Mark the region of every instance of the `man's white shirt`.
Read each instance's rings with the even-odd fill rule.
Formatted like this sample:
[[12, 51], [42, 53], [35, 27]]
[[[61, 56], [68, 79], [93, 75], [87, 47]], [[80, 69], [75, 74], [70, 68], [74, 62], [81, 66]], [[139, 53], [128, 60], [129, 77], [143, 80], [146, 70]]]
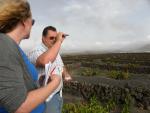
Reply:
[[[45, 80], [45, 85], [47, 85], [46, 82], [47, 84], [48, 76], [54, 74], [55, 74], [61, 77], [61, 81], [57, 89], [48, 97], [46, 101], [49, 101], [56, 93], [60, 91], [60, 95], [62, 98], [62, 91], [63, 83], [62, 74], [64, 65], [60, 55], [59, 53], [53, 63], [50, 62], [45, 65], [45, 69], [43, 66], [43, 68], [41, 67], [37, 67], [38, 73], [38, 78], [39, 80], [40, 76], [45, 75], [46, 81]], [[42, 43], [39, 45], [34, 49], [30, 52], [28, 53], [28, 57], [33, 64], [35, 65], [36, 63], [37, 58], [42, 54], [48, 50], [48, 48]]]

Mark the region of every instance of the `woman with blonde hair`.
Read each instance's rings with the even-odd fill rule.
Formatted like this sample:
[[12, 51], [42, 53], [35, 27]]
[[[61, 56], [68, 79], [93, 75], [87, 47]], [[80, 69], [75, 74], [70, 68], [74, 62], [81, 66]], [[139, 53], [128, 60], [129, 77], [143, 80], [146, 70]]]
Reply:
[[[37, 83], [35, 82], [37, 79], [37, 72], [35, 68], [30, 62], [23, 51], [19, 46], [21, 40], [29, 38], [32, 25], [34, 24], [34, 19], [33, 21], [29, 3], [25, 0], [0, 0], [0, 113], [44, 113], [45, 108], [45, 104], [44, 102], [49, 95], [57, 88], [60, 82], [60, 78], [54, 75], [51, 79], [53, 80], [46, 86], [39, 88]], [[64, 40], [61, 37], [60, 40]]]

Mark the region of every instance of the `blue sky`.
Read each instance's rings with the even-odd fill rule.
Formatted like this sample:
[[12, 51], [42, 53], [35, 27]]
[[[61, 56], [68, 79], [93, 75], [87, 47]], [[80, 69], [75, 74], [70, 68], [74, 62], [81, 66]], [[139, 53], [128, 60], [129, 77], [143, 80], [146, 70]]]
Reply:
[[65, 53], [68, 52], [72, 52], [95, 51], [100, 51], [121, 49], [137, 47], [150, 43], [150, 0], [81, 0], [54, 0], [56, 1], [48, 0], [29, 0], [31, 6], [33, 17], [36, 21], [36, 23], [33, 27], [30, 39], [28, 40], [22, 41], [21, 45], [25, 50], [29, 50], [41, 42], [41, 32], [45, 26], [52, 25], [56, 27], [60, 31], [70, 34], [63, 43], [61, 51]]

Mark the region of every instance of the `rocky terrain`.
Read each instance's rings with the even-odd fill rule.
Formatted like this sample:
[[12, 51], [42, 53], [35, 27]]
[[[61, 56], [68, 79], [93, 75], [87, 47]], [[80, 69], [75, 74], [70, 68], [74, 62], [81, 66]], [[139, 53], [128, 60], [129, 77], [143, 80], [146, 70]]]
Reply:
[[[141, 54], [118, 54], [92, 55], [70, 56], [63, 57], [65, 63], [68, 67], [74, 79], [70, 82], [64, 84], [64, 91], [65, 102], [68, 103], [73, 103], [79, 101], [88, 101], [91, 97], [96, 96], [100, 102], [104, 103], [107, 102], [112, 99], [116, 101], [116, 103], [120, 105], [126, 101], [126, 97], [130, 103], [132, 107], [131, 112], [132, 113], [150, 113], [150, 68], [150, 54], [144, 54], [139, 53]], [[115, 79], [108, 76], [108, 71], [113, 71], [122, 71], [130, 74], [130, 76], [125, 78], [126, 79], [123, 78]], [[96, 69], [101, 70], [101, 71], [97, 73], [94, 71], [95, 75], [89, 71], [85, 71], [87, 72], [83, 76], [81, 68], [89, 68], [89, 66], [92, 70]], [[84, 76], [87, 74], [89, 76]], [[69, 66], [72, 66], [71, 69]], [[81, 71], [80, 73], [78, 72]], [[91, 76], [89, 75], [92, 74]]]

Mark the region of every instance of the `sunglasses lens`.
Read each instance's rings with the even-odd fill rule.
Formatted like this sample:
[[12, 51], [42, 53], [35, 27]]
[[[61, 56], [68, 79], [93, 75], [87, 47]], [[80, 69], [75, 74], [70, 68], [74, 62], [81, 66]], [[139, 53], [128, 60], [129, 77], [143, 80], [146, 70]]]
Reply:
[[35, 22], [35, 21], [33, 18], [32, 23], [33, 26]]
[[54, 37], [50, 37], [50, 40], [54, 40], [56, 38]]

